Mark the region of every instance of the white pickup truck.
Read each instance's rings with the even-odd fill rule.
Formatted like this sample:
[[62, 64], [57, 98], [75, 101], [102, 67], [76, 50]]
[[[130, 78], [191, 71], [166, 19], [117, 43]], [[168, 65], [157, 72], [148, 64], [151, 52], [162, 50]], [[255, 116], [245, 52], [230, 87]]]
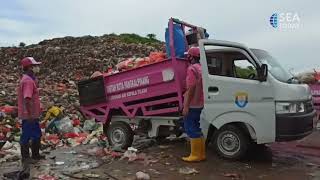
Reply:
[[[313, 130], [313, 119], [316, 115], [312, 105], [312, 99], [310, 89], [307, 85], [299, 84], [293, 84], [292, 78], [268, 52], [256, 49], [250, 49], [241, 44], [232, 42], [211, 40], [200, 40], [202, 72], [205, 98], [205, 105], [201, 123], [202, 129], [206, 135], [208, 142], [211, 141], [219, 154], [226, 158], [239, 158], [244, 156], [252, 142], [263, 144], [281, 141], [288, 141], [300, 139], [310, 134]], [[251, 73], [248, 75], [241, 73], [245, 69]]]

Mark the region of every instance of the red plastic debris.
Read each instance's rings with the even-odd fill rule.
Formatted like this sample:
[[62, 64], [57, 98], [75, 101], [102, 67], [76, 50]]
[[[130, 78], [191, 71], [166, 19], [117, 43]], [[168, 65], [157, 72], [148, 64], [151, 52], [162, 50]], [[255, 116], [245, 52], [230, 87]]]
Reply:
[[133, 67], [134, 66], [134, 62], [133, 59], [129, 58], [130, 59], [127, 59], [117, 64], [116, 66], [118, 70], [127, 70]]
[[74, 138], [79, 137], [79, 134], [77, 133], [66, 133], [62, 136], [65, 138]]
[[86, 137], [79, 137], [75, 139], [77, 143], [82, 144], [86, 139]]
[[114, 158], [118, 158], [122, 157], [122, 153], [118, 152], [115, 152], [106, 148], [105, 147], [104, 151], [107, 156], [110, 156]]
[[112, 67], [108, 67], [107, 73], [112, 73], [113, 72], [113, 68]]
[[47, 123], [44, 122], [40, 123], [40, 127], [41, 129], [45, 129], [46, 128], [46, 124]]
[[149, 56], [151, 62], [153, 63], [162, 61], [166, 59], [166, 54], [162, 52], [151, 52]]
[[1, 132], [4, 132], [2, 133], [7, 134], [9, 132], [11, 132], [11, 129], [6, 127], [0, 127]]
[[[79, 133], [78, 132], [77, 137], [73, 137], [73, 138], [77, 143], [81, 144], [87, 139], [88, 135], [87, 133]], [[70, 138], [72, 138], [72, 135], [75, 135], [73, 134], [70, 134]]]
[[56, 180], [56, 178], [52, 176], [48, 175], [39, 175], [38, 178], [40, 180]]
[[107, 136], [106, 138], [105, 134], [101, 134], [99, 137], [100, 140], [107, 140]]
[[16, 122], [15, 126], [17, 129], [21, 128], [21, 124], [18, 122]]
[[1, 108], [0, 106], [0, 111], [5, 113], [6, 114], [10, 114], [14, 113], [17, 109], [17, 107], [13, 106], [2, 106]]
[[80, 120], [78, 119], [74, 119], [73, 122], [73, 126], [79, 126], [80, 124]]
[[46, 135], [46, 140], [52, 143], [53, 144], [58, 144], [60, 141], [59, 136], [56, 134], [51, 134], [47, 136]]
[[46, 139], [48, 140], [59, 139], [59, 136], [56, 134], [51, 134], [47, 136]]
[[0, 140], [2, 140], [2, 141], [6, 139], [6, 135], [5, 137], [4, 133], [1, 132], [0, 135]]

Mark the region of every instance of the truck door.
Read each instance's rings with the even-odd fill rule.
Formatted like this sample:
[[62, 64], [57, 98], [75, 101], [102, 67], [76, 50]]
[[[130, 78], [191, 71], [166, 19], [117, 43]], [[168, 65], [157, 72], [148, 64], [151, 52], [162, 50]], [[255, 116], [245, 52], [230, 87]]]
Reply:
[[229, 123], [235, 123], [244, 125], [250, 133], [252, 138], [257, 140], [257, 144], [275, 142], [275, 105], [272, 85], [268, 80], [264, 81], [259, 80], [259, 71], [261, 64], [250, 50], [241, 44], [223, 41], [207, 40], [200, 40], [199, 45], [201, 52], [201, 58], [203, 81], [205, 104], [203, 112], [205, 120], [208, 121], [218, 129]]

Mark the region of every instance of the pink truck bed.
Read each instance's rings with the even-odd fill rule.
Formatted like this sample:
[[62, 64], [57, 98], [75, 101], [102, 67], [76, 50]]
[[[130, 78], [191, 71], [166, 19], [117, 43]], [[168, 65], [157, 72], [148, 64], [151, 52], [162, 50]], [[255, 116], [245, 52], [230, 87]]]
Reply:
[[[190, 28], [195, 32], [197, 32], [197, 27], [177, 19], [171, 18], [168, 22], [170, 57], [166, 60], [134, 69], [108, 76], [107, 74], [95, 78], [79, 82], [78, 87], [81, 107], [80, 108], [83, 114], [104, 123], [109, 121], [113, 115], [123, 115], [133, 119], [136, 116], [179, 116], [182, 109], [183, 101], [183, 94], [185, 91], [185, 81], [188, 62], [184, 59], [177, 58], [175, 54], [174, 24], [180, 24], [183, 33], [187, 32], [185, 28]], [[186, 35], [184, 39], [186, 43], [187, 43]], [[188, 49], [188, 44], [184, 50]]]
[[107, 75], [90, 80], [85, 81], [79, 84], [79, 91], [81, 107], [81, 111], [87, 116], [94, 118], [98, 121], [102, 122], [106, 122], [110, 116], [116, 113], [132, 118], [138, 115], [141, 116], [146, 116], [176, 114], [177, 116], [182, 107], [183, 93], [185, 90], [185, 83], [186, 71], [188, 64], [185, 59], [174, 59], [175, 60], [169, 59], [153, 64], [107, 76]]

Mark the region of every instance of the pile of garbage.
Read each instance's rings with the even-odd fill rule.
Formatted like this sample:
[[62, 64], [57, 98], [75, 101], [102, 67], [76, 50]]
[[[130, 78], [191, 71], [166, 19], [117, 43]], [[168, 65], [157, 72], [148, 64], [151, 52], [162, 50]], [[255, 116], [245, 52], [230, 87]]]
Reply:
[[[88, 120], [83, 117], [79, 109], [80, 104], [78, 99], [77, 82], [80, 80], [89, 78], [92, 73], [98, 71], [103, 72], [107, 72], [111, 69], [119, 71], [129, 70], [131, 68], [136, 68], [148, 64], [164, 60], [166, 55], [162, 52], [164, 45], [162, 42], [156, 40], [145, 43], [136, 43], [125, 39], [120, 35], [111, 34], [98, 37], [89, 36], [79, 37], [68, 37], [45, 40], [37, 44], [21, 47], [4, 47], [0, 48], [0, 67], [1, 65], [0, 77], [0, 163], [13, 160], [20, 158], [20, 150], [19, 143], [21, 132], [21, 122], [17, 117], [17, 96], [16, 92], [21, 74], [21, 69], [19, 63], [23, 57], [32, 56], [37, 60], [42, 62], [41, 70], [38, 76], [39, 82], [39, 89], [43, 113], [44, 115], [50, 105], [58, 103], [64, 107], [64, 111], [65, 117], [56, 123], [58, 133], [52, 134], [46, 132], [46, 124], [41, 124], [43, 134], [42, 141], [43, 151], [49, 151], [58, 147], [75, 147], [80, 145], [93, 144], [97, 144], [104, 148], [108, 147], [108, 142], [103, 132], [103, 126], [93, 120]], [[105, 149], [105, 153], [109, 150]]]
[[[49, 153], [58, 148], [74, 148], [81, 145], [92, 145], [94, 148], [88, 150], [88, 155], [98, 156], [102, 156], [116, 158], [120, 157], [127, 158], [129, 162], [139, 160], [143, 160], [149, 163], [145, 154], [137, 154], [137, 148], [141, 149], [153, 145], [156, 141], [152, 139], [136, 139], [134, 143], [135, 148], [130, 148], [126, 151], [116, 146], [111, 147], [106, 136], [105, 135], [103, 129], [103, 124], [99, 123], [92, 119], [81, 120], [81, 118], [75, 114], [70, 114], [66, 115], [62, 113], [63, 115], [59, 121], [54, 121], [54, 118], [49, 122], [43, 121], [40, 122], [40, 126], [42, 131], [42, 137], [41, 141], [42, 147], [42, 152]], [[0, 164], [4, 162], [13, 162], [20, 159], [20, 146], [19, 144], [21, 132], [21, 121], [16, 117], [17, 111], [16, 107], [12, 106], [2, 106], [0, 109], [1, 114], [0, 119]], [[54, 122], [54, 131], [50, 131], [49, 125], [53, 120]], [[43, 116], [48, 113], [43, 113]], [[39, 119], [45, 119], [44, 117]]]
[[[43, 151], [50, 151], [59, 147], [65, 147], [63, 146], [74, 147], [80, 145], [92, 144], [96, 144], [105, 147], [109, 146], [107, 139], [103, 132], [103, 126], [101, 123], [97, 123], [93, 120], [87, 120], [81, 123], [79, 119], [75, 119], [71, 120], [70, 117], [66, 116], [60, 120], [55, 123], [58, 132], [55, 134], [50, 134], [46, 132], [46, 125], [41, 123], [42, 133], [42, 143]], [[20, 158], [20, 149], [19, 142], [21, 133], [20, 129], [21, 125], [21, 122], [12, 118], [8, 119], [9, 116], [6, 115], [6, 117], [2, 119], [0, 126], [0, 163], [12, 159], [12, 155], [17, 158]]]
[[55, 123], [58, 130], [58, 134], [53, 134], [45, 133], [42, 143], [42, 145], [46, 146], [50, 146], [53, 148], [66, 146], [73, 147], [83, 144], [83, 145], [90, 144], [96, 144], [101, 143], [99, 144], [105, 146], [109, 145], [107, 139], [103, 133], [103, 126], [101, 123], [97, 123], [93, 120], [86, 120], [81, 128], [80, 123], [78, 119], [70, 120], [70, 117], [66, 117]]
[[93, 36], [56, 38], [49, 40], [45, 40], [37, 44], [21, 47], [4, 47], [0, 48], [0, 64], [1, 68], [0, 75], [0, 106], [9, 105], [16, 106], [16, 90], [21, 74], [21, 69], [18, 62], [24, 57], [31, 56], [37, 60], [42, 62], [40, 74], [38, 75], [41, 101], [45, 110], [47, 102], [60, 102], [65, 108], [68, 114], [76, 114], [79, 109], [78, 94], [76, 84], [80, 80], [89, 78], [94, 71], [107, 72], [110, 68], [114, 68], [121, 61], [128, 58], [148, 57], [153, 52], [161, 52], [164, 46], [162, 42], [156, 40], [148, 43], [134, 43], [131, 41], [127, 41], [120, 35], [110, 34], [97, 37]]
[[166, 59], [166, 54], [162, 52], [151, 52], [149, 56], [148, 57], [140, 58], [131, 58], [125, 59], [116, 65], [116, 69], [119, 71], [124, 71], [136, 68], [142, 67], [146, 65], [158, 62], [160, 62]]
[[20, 124], [16, 121], [17, 113], [17, 109], [15, 106], [11, 106], [8, 105], [4, 106], [0, 106], [0, 146], [2, 141], [3, 142], [7, 140], [17, 140], [20, 134]]
[[[86, 120], [82, 122], [78, 119], [71, 119], [70, 116], [66, 116], [55, 123], [58, 132], [55, 134], [46, 133], [46, 127], [43, 123], [41, 126], [43, 135], [41, 142], [42, 144], [41, 153], [46, 154], [45, 166], [40, 166], [40, 168], [33, 176], [39, 179], [68, 179], [68, 177], [74, 178], [76, 174], [86, 170], [97, 168], [102, 164], [116, 159], [121, 161], [126, 161], [130, 163], [135, 162], [141, 163], [145, 166], [158, 162], [158, 160], [138, 150], [138, 148], [130, 147], [127, 149], [122, 149], [116, 146], [110, 146], [106, 137], [103, 132], [103, 125], [94, 121], [93, 119]], [[18, 120], [15, 127], [8, 128], [7, 133], [2, 141], [0, 145], [0, 166], [9, 164], [7, 163], [19, 162], [20, 158], [19, 131], [20, 122]], [[149, 139], [136, 140], [134, 145], [140, 148], [139, 143], [146, 145], [148, 141], [154, 141]], [[13, 136], [15, 138], [9, 138], [12, 136], [6, 136], [8, 134], [12, 133], [13, 130], [18, 131]], [[97, 176], [97, 174], [86, 173], [84, 176], [93, 176]], [[12, 174], [16, 175], [19, 171], [15, 171], [5, 174], [8, 175]], [[64, 157], [68, 157], [68, 159], [64, 159]], [[140, 172], [139, 175], [143, 175]]]

